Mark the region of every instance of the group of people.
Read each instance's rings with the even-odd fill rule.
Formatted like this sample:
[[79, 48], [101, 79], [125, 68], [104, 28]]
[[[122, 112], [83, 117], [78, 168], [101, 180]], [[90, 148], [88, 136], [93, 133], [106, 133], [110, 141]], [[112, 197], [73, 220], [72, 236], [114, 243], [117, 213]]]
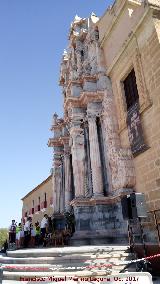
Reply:
[[15, 244], [16, 248], [20, 248], [22, 247], [26, 248], [30, 245], [31, 246], [39, 246], [41, 243], [44, 247], [46, 244], [46, 243], [45, 239], [47, 231], [49, 227], [49, 223], [48, 216], [49, 215], [45, 214], [40, 224], [39, 224], [38, 220], [33, 226], [32, 222], [32, 218], [30, 217], [28, 217], [24, 225], [23, 226], [20, 222], [17, 226], [17, 222], [16, 224], [15, 220], [12, 220], [12, 223], [9, 228], [9, 244]]

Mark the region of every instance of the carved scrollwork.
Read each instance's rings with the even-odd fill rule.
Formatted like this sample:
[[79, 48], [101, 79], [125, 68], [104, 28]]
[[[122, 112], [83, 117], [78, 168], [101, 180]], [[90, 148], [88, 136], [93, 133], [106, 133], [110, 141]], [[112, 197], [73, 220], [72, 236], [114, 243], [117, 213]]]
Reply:
[[135, 69], [137, 85], [139, 93], [140, 113], [141, 112], [147, 107], [151, 104], [151, 100], [148, 93], [145, 82], [143, 71], [141, 60], [140, 54], [138, 48], [136, 48], [135, 51], [134, 58], [133, 56], [134, 64], [134, 69]]
[[89, 61], [87, 60], [86, 60], [83, 65], [84, 74], [89, 76], [90, 74], [91, 76], [91, 72], [92, 68]]

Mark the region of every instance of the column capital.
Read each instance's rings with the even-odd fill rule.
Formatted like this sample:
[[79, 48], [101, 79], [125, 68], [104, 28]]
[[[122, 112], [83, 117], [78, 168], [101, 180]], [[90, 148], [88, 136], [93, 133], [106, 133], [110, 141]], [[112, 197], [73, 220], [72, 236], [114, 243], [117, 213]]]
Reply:
[[87, 118], [89, 123], [90, 123], [93, 122], [91, 123], [96, 122], [97, 115], [95, 113], [89, 112], [88, 111]]
[[72, 130], [74, 128], [81, 128], [81, 125], [83, 121], [83, 119], [75, 118], [71, 120], [71, 125], [70, 123], [71, 129]]
[[69, 157], [71, 153], [71, 148], [67, 145], [64, 149], [64, 158], [67, 157]]

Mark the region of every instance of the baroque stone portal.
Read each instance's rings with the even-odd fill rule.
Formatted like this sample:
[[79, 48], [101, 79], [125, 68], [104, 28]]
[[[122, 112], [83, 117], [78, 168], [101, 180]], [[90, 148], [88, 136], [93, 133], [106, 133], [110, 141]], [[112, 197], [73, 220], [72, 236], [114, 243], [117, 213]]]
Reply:
[[57, 114], [53, 114], [53, 120], [51, 129], [53, 132], [53, 138], [49, 139], [49, 146], [54, 148], [53, 184], [54, 208], [54, 214], [63, 214], [73, 209], [76, 222], [75, 232], [71, 241], [72, 244], [90, 244], [116, 242], [127, 242], [127, 225], [125, 220], [123, 220], [121, 204], [121, 197], [132, 192], [135, 184], [135, 176], [132, 157], [131, 150], [127, 148], [122, 148], [118, 132], [118, 124], [112, 87], [110, 79], [106, 75], [106, 70], [103, 52], [99, 43], [99, 34], [97, 25], [98, 17], [92, 13], [91, 17], [87, 19], [76, 16], [71, 25], [69, 36], [69, 45], [68, 49], [64, 51], [61, 64], [60, 75], [60, 85], [62, 86], [64, 99], [64, 114], [63, 118], [58, 118]]

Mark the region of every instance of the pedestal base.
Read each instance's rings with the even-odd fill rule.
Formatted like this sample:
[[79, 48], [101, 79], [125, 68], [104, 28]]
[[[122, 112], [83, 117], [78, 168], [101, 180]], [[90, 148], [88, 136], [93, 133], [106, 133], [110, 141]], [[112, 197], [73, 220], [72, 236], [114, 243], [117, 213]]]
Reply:
[[65, 221], [66, 223], [65, 219], [64, 214], [58, 213], [54, 213], [53, 216], [53, 224], [54, 230], [64, 230], [65, 228]]
[[102, 197], [100, 198], [94, 198], [86, 200], [74, 200], [73, 203], [75, 219], [76, 221], [75, 232], [71, 240], [71, 245], [85, 245], [108, 244], [128, 244], [128, 236], [127, 221], [123, 219], [121, 203], [121, 197]]

